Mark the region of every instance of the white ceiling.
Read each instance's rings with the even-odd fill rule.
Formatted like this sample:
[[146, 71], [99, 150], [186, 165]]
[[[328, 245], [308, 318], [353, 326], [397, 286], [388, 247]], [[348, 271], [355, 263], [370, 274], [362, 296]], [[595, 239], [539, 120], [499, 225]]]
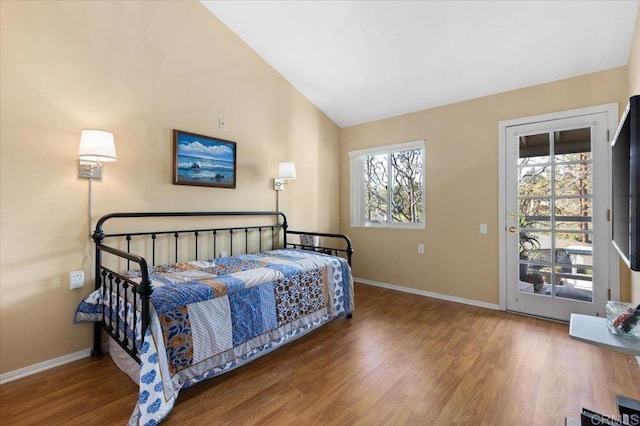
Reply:
[[639, 1], [582, 1], [220, 1], [200, 0], [203, 4], [340, 127], [347, 126], [515, 89], [627, 65]]

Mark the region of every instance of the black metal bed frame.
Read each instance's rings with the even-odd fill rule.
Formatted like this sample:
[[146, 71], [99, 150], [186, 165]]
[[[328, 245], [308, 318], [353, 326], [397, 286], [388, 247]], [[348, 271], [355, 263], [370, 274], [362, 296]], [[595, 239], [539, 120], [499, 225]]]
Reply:
[[[131, 322], [125, 313], [122, 321], [119, 315], [107, 315], [105, 304], [103, 302], [103, 321], [94, 324], [94, 334], [92, 356], [101, 355], [101, 329], [105, 330], [136, 362], [140, 363], [137, 346], [135, 329], [139, 306], [142, 326], [140, 336], [142, 340], [150, 321], [149, 305], [152, 289], [149, 273], [149, 265], [154, 266], [156, 261], [156, 240], [158, 236], [173, 236], [175, 263], [179, 260], [179, 238], [183, 235], [192, 236], [195, 246], [195, 259], [188, 260], [198, 260], [198, 237], [207, 233], [213, 238], [213, 254], [216, 255], [218, 237], [227, 235], [229, 243], [229, 256], [234, 254], [233, 235], [244, 232], [244, 253], [248, 253], [250, 236], [257, 236], [258, 251], [263, 251], [263, 233], [270, 232], [271, 250], [278, 248], [282, 231], [282, 248], [290, 247], [316, 251], [337, 256], [344, 255], [350, 266], [353, 252], [351, 241], [346, 235], [330, 233], [295, 231], [288, 230], [287, 218], [282, 212], [272, 211], [259, 211], [257, 212], [160, 212], [138, 213], [110, 213], [99, 219], [92, 237], [95, 243], [95, 289], [101, 289], [103, 298], [110, 297], [112, 290], [116, 290], [117, 310], [133, 311]], [[108, 220], [115, 219], [149, 218], [230, 217], [235, 216], [256, 217], [270, 217], [275, 219], [275, 224], [248, 226], [208, 228], [116, 233], [105, 233], [103, 227]], [[136, 263], [142, 275], [139, 284], [102, 264], [104, 251], [127, 262], [127, 270], [131, 269], [131, 262]], [[344, 245], [341, 247], [321, 247], [288, 242], [288, 235], [309, 235], [336, 239]], [[151, 238], [151, 265], [145, 257], [131, 253], [131, 240], [135, 238]], [[126, 251], [105, 244], [105, 239], [124, 238], [126, 242]]]

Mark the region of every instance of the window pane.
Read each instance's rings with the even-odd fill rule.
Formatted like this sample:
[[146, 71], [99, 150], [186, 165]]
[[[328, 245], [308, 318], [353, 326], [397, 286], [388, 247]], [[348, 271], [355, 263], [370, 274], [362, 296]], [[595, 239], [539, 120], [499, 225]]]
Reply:
[[366, 157], [364, 173], [364, 178], [366, 191], [365, 198], [365, 217], [367, 222], [372, 223], [386, 223], [388, 207], [387, 200], [387, 184], [388, 180], [387, 161], [387, 156], [385, 153]]
[[591, 130], [588, 126], [587, 128], [575, 129], [554, 132], [554, 145], [555, 161], [560, 162], [582, 160], [591, 160]]
[[519, 139], [519, 152], [520, 164], [526, 164], [530, 165], [535, 164], [548, 164], [550, 161], [550, 136], [547, 132], [541, 134], [522, 136]]
[[[592, 224], [590, 218], [576, 217], [556, 216], [555, 229], [559, 232], [566, 231], [570, 231], [585, 232], [590, 233], [593, 231]], [[565, 237], [570, 240], [582, 241], [583, 237]], [[590, 241], [591, 239], [587, 237], [586, 241]]]
[[540, 232], [528, 231], [524, 229], [520, 229], [519, 238], [519, 256], [520, 260], [528, 260], [546, 264], [550, 264], [551, 260], [550, 245], [551, 247], [551, 234], [548, 232]]
[[519, 166], [519, 175], [518, 196], [551, 196], [550, 178], [551, 174], [549, 165], [538, 165], [532, 166], [528, 165]]
[[519, 200], [519, 224], [520, 228], [551, 229], [551, 224], [550, 211], [551, 199], [549, 198], [524, 198]]
[[542, 266], [528, 263], [519, 263], [519, 291], [530, 293], [534, 293], [547, 296], [550, 296], [550, 287], [551, 277], [549, 273], [542, 270]]
[[394, 145], [349, 152], [351, 167], [351, 226], [375, 226], [401, 228], [424, 228], [425, 220], [425, 189], [424, 185], [425, 173], [425, 140], [418, 140]]
[[[573, 273], [556, 272], [557, 285], [555, 289], [557, 297], [584, 301], [589, 302], [593, 302], [593, 285], [592, 278], [589, 274]], [[586, 271], [592, 273], [592, 269], [587, 267]], [[578, 272], [582, 269], [577, 268]], [[576, 271], [575, 267], [572, 271]]]
[[578, 163], [562, 164], [556, 165], [555, 170], [555, 196], [581, 195], [590, 195], [592, 191], [591, 188], [591, 163], [583, 162]]
[[592, 200], [588, 198], [577, 198], [573, 199], [555, 199], [555, 209], [556, 213], [555, 218], [560, 229], [564, 229], [578, 231], [584, 231], [580, 233], [569, 233], [560, 235], [568, 241], [576, 241], [586, 243], [591, 243], [591, 224], [592, 220], [591, 216], [592, 204]]
[[422, 175], [423, 171], [421, 150], [417, 149], [391, 153], [392, 179], [392, 222], [401, 223], [421, 223], [423, 219], [422, 214], [422, 199], [423, 195], [422, 182]]

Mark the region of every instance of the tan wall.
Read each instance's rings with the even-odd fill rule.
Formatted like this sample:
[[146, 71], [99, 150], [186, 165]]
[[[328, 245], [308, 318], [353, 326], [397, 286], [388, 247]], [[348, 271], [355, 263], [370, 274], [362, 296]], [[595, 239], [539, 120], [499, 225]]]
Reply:
[[[629, 61], [628, 66], [628, 80], [629, 96], [640, 95], [640, 9], [636, 20], [636, 24]], [[640, 272], [631, 272], [631, 299], [634, 304], [640, 304]]]
[[[105, 128], [115, 133], [119, 161], [105, 165], [104, 180], [94, 183], [93, 219], [113, 211], [228, 210], [275, 210], [275, 192], [271, 187], [279, 161], [296, 160], [299, 177], [282, 192], [281, 205], [294, 228], [337, 231], [339, 215], [337, 196], [339, 128], [196, 1], [112, 1], [4, 1], [0, 2], [1, 73], [0, 136], [1, 145], [0, 300], [0, 372], [6, 372], [85, 349], [91, 346], [91, 326], [71, 324], [77, 303], [90, 292], [91, 283], [81, 290], [68, 290], [68, 271], [82, 269], [91, 276], [91, 247], [87, 234], [88, 181], [78, 179], [76, 157], [81, 129], [89, 127]], [[236, 190], [171, 185], [172, 149], [171, 132], [174, 128], [237, 141], [238, 174]], [[217, 131], [218, 117], [227, 119], [227, 131]]]
[[[341, 134], [341, 198], [341, 230], [350, 234], [355, 246], [354, 273], [357, 277], [494, 304], [498, 304], [498, 121], [614, 102], [627, 103], [627, 71], [624, 67], [611, 70], [490, 96], [342, 129]], [[349, 172], [348, 151], [406, 141], [426, 139], [426, 230], [400, 230], [353, 228], [349, 227]], [[488, 235], [479, 234], [479, 223], [488, 223]], [[417, 243], [425, 243], [425, 255], [417, 254]]]

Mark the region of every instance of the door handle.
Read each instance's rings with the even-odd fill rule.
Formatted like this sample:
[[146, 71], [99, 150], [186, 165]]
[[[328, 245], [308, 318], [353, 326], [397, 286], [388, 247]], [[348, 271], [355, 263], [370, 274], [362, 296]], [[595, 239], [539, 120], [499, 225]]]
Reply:
[[513, 226], [509, 227], [509, 232], [514, 233], [518, 232], [518, 231], [517, 227]]

